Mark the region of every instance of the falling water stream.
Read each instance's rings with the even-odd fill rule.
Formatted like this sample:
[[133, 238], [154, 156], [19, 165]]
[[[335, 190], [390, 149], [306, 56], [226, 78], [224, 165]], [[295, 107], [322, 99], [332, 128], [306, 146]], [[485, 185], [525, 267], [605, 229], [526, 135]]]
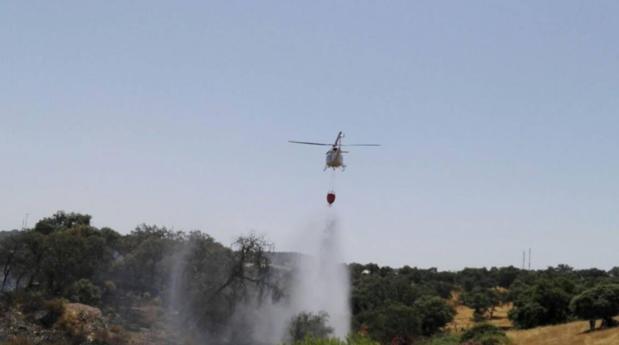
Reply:
[[[325, 311], [329, 316], [327, 323], [333, 329], [335, 337], [346, 338], [350, 328], [350, 314], [349, 299], [350, 289], [348, 269], [343, 262], [341, 241], [336, 211], [328, 207], [323, 216], [308, 229], [299, 230], [300, 247], [305, 255], [300, 255], [292, 268], [292, 277], [288, 298], [272, 301], [259, 302], [252, 300], [240, 306], [227, 326], [228, 332], [235, 333], [242, 327], [251, 329], [251, 344], [280, 344], [287, 340], [287, 332], [291, 319], [302, 312], [320, 313]], [[183, 271], [187, 246], [175, 256], [175, 269], [171, 277], [170, 316], [171, 321], [169, 326], [177, 331], [182, 331], [184, 320], [178, 319], [178, 311], [187, 306], [186, 297], [179, 287], [180, 275]], [[205, 343], [209, 343], [208, 336], [201, 336]]]
[[347, 335], [350, 327], [350, 318], [349, 295], [350, 290], [348, 270], [343, 263], [341, 243], [337, 219], [334, 211], [329, 210], [323, 228], [308, 234], [306, 238], [311, 254], [299, 262], [297, 269], [297, 274], [291, 300], [291, 307], [294, 313], [305, 311], [317, 313], [323, 311], [329, 314], [329, 324], [334, 330], [335, 335], [342, 338]]

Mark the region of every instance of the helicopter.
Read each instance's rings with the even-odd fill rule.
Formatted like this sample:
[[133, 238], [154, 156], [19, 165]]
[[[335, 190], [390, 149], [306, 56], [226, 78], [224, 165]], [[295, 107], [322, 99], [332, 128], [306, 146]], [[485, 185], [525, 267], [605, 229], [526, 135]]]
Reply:
[[326, 152], [326, 164], [323, 171], [329, 168], [335, 170], [340, 167], [342, 170], [347, 166], [344, 163], [343, 154], [349, 151], [343, 151], [341, 147], [360, 146], [380, 146], [380, 144], [342, 144], [342, 140], [344, 137], [343, 131], [340, 131], [337, 136], [335, 141], [333, 144], [312, 142], [296, 141], [289, 140], [290, 143], [310, 145], [327, 146], [331, 146], [330, 150]]

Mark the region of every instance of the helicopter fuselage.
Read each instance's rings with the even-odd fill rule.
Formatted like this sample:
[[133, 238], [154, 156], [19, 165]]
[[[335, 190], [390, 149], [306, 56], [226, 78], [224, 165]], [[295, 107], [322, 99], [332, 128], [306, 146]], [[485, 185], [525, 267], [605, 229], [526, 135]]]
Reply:
[[340, 148], [334, 147], [332, 149], [326, 152], [326, 168], [330, 168], [337, 169], [335, 168], [346, 167], [343, 163], [343, 153]]

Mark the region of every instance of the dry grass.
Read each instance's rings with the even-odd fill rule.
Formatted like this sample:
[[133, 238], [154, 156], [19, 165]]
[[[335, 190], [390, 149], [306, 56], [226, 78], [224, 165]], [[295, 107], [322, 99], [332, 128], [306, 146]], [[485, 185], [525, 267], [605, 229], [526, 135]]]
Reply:
[[[449, 303], [455, 308], [456, 314], [453, 321], [447, 327], [450, 331], [461, 332], [472, 327], [475, 323], [473, 320], [473, 309], [467, 307], [459, 304], [459, 292], [454, 292]], [[511, 304], [506, 304], [496, 308], [493, 314], [493, 318], [487, 322], [504, 329], [508, 329], [512, 327], [511, 321], [507, 318], [507, 314], [511, 308]]]
[[[581, 321], [552, 326], [540, 327], [528, 330], [510, 330], [506, 333], [514, 345], [619, 345], [619, 327], [591, 332], [587, 332], [589, 326], [588, 322]], [[447, 328], [458, 333], [475, 325], [473, 324], [473, 309], [457, 304], [458, 296], [454, 294], [455, 295], [450, 302], [456, 310], [456, 316]], [[493, 319], [488, 322], [504, 329], [509, 329], [513, 326], [506, 316], [512, 305], [504, 305], [496, 309]], [[600, 322], [598, 319], [598, 327]]]
[[508, 336], [512, 341], [514, 345], [619, 345], [619, 328], [614, 328], [602, 330], [597, 330], [593, 332], [587, 332], [588, 328], [588, 322], [573, 322], [571, 323], [553, 326], [540, 327], [528, 330], [515, 330], [507, 332]]
[[[448, 326], [449, 330], [460, 332], [472, 327], [475, 323], [473, 320], [473, 309], [460, 305], [455, 306], [456, 314], [453, 321]], [[508, 329], [512, 327], [511, 321], [507, 317], [507, 313], [511, 308], [511, 304], [508, 304], [497, 307], [493, 315], [493, 318], [486, 321], [496, 326], [504, 329]]]

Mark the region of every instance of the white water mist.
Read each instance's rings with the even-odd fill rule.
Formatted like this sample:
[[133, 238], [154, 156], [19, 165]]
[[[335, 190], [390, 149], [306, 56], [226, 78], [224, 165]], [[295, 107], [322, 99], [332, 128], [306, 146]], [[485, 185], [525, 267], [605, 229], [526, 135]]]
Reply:
[[[294, 264], [286, 268], [278, 267], [279, 270], [291, 270], [292, 279], [286, 298], [275, 299], [268, 295], [261, 298], [252, 295], [242, 303], [236, 306], [236, 310], [223, 331], [223, 338], [232, 339], [233, 335], [241, 330], [250, 334], [247, 344], [280, 344], [288, 340], [288, 330], [291, 320], [301, 312], [310, 312], [316, 314], [324, 311], [329, 315], [328, 324], [334, 331], [334, 336], [344, 338], [348, 335], [350, 327], [350, 314], [349, 297], [350, 293], [349, 274], [342, 256], [342, 247], [336, 214], [330, 212], [318, 222], [314, 221], [311, 227], [299, 233], [304, 255], [295, 256]], [[171, 332], [188, 334], [186, 319], [182, 319], [179, 311], [185, 309], [184, 315], [191, 315], [192, 305], [183, 291], [182, 281], [188, 253], [194, 250], [190, 242], [181, 247], [173, 258], [173, 269], [170, 279], [169, 314], [169, 326]], [[195, 329], [190, 333], [207, 344], [208, 337], [204, 330]]]
[[317, 313], [323, 311], [329, 314], [328, 324], [334, 329], [334, 335], [341, 338], [347, 337], [350, 327], [350, 310], [349, 301], [350, 291], [349, 274], [343, 260], [339, 229], [335, 214], [328, 213], [323, 227], [305, 234], [303, 241], [309, 255], [300, 260], [295, 270], [295, 280], [291, 297], [290, 305], [293, 315], [302, 312], [310, 312]]

